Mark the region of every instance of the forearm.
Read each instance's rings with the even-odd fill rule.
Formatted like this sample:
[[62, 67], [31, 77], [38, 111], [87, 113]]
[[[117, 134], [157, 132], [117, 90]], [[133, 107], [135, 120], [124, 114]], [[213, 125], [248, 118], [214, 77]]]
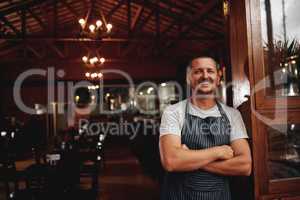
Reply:
[[208, 164], [213, 162], [220, 158], [215, 148], [211, 148], [202, 150], [187, 150], [182, 148], [178, 148], [174, 151], [173, 151], [172, 155], [168, 155], [166, 159], [163, 159], [163, 164], [167, 171], [193, 171], [208, 165]]
[[228, 160], [211, 162], [202, 168], [203, 169], [206, 171], [218, 174], [232, 176], [249, 176], [251, 172], [251, 162], [247, 157], [247, 156], [240, 155]]

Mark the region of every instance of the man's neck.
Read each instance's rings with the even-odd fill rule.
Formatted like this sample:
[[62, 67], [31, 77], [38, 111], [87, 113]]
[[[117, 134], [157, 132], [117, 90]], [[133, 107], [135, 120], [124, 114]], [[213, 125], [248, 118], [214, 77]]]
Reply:
[[201, 98], [197, 97], [199, 98], [193, 96], [191, 99], [192, 103], [193, 104], [198, 107], [205, 110], [209, 109], [215, 106], [216, 105], [216, 101], [215, 98]]

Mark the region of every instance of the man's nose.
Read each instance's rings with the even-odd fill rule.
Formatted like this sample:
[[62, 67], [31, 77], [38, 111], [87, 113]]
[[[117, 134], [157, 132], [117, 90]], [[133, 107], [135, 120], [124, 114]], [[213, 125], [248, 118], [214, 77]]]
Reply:
[[206, 78], [204, 79], [208, 78], [208, 74], [207, 71], [203, 71], [203, 78]]

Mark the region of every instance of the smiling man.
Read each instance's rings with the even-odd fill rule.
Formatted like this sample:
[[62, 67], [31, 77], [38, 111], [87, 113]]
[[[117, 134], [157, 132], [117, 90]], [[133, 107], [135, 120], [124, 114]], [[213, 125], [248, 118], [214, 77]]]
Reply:
[[228, 176], [241, 175], [249, 176], [251, 172], [251, 158], [250, 149], [247, 140], [248, 136], [240, 113], [239, 111], [218, 101], [215, 96], [216, 91], [220, 84], [221, 74], [214, 59], [208, 56], [204, 56], [193, 59], [187, 69], [187, 83], [191, 86], [192, 92], [192, 97], [166, 108], [162, 116], [160, 130], [160, 153], [163, 166], [167, 172], [165, 177], [161, 195], [161, 200], [231, 200], [231, 195], [228, 180]]

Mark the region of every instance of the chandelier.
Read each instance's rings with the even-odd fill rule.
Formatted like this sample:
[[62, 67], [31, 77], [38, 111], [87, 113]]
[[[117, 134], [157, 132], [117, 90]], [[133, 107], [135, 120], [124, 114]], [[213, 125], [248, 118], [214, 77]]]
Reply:
[[106, 61], [104, 57], [95, 56], [89, 57], [91, 56], [84, 56], [83, 55], [82, 60], [88, 67], [93, 67], [97, 65], [102, 64]]
[[80, 37], [86, 37], [94, 39], [101, 39], [101, 38], [110, 34], [112, 30], [112, 26], [113, 27], [111, 23], [104, 24], [100, 19], [94, 21], [90, 19], [91, 23], [88, 23], [88, 20], [82, 18], [78, 20], [78, 22], [80, 25]]
[[103, 78], [103, 74], [100, 72], [86, 72], [85, 75], [86, 78], [89, 79], [94, 80], [98, 80], [102, 78]]

